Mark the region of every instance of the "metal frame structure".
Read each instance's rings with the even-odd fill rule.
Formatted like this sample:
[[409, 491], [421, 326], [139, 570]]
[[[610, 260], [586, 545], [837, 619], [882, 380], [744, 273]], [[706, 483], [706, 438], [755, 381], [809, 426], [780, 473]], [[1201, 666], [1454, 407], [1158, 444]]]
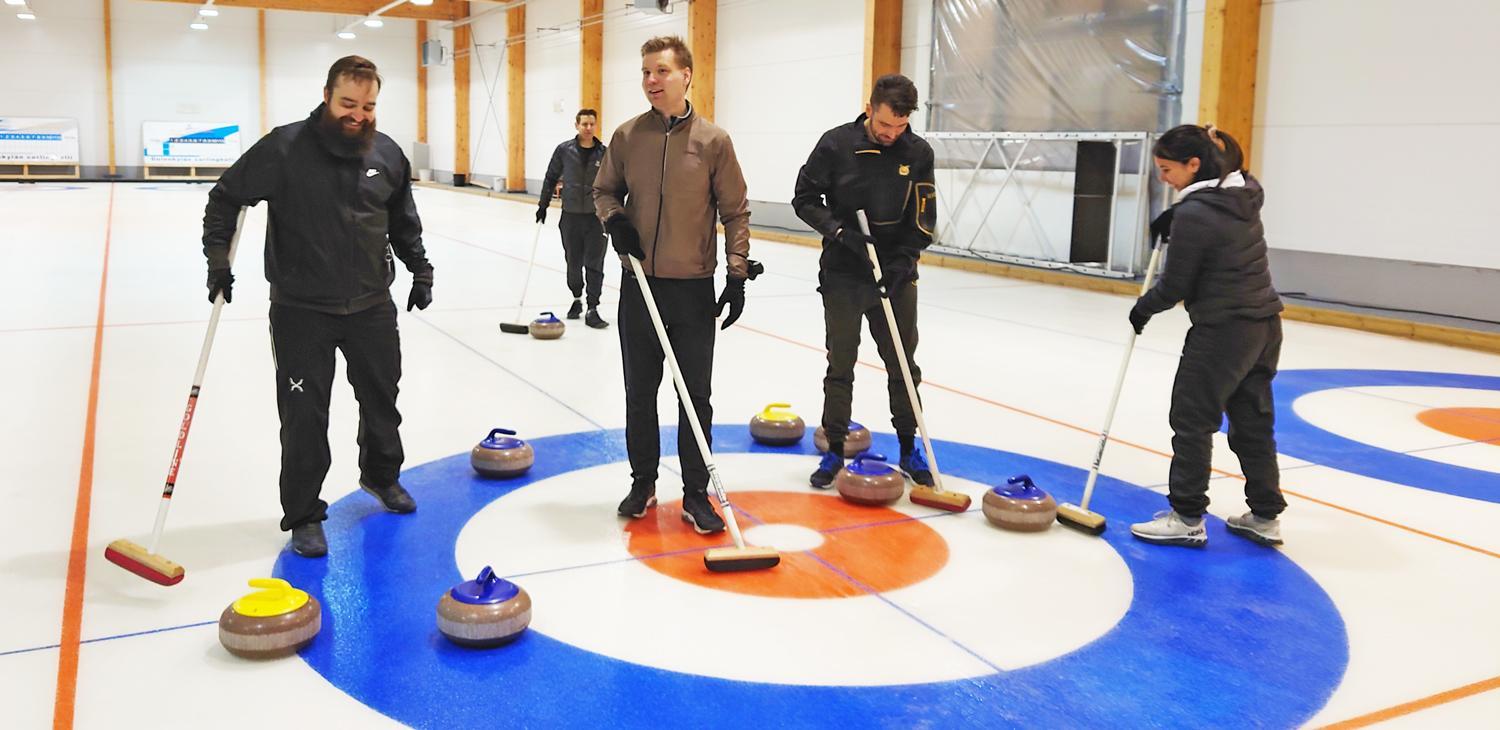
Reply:
[[[984, 143], [984, 147], [961, 190], [944, 190], [939, 180], [939, 198], [958, 201], [939, 230], [932, 249], [947, 254], [1054, 269], [1063, 269], [1110, 278], [1135, 278], [1140, 274], [1145, 252], [1149, 244], [1146, 225], [1153, 197], [1161, 196], [1165, 190], [1153, 190], [1149, 151], [1156, 135], [1146, 132], [928, 132], [922, 136], [940, 150], [948, 140]], [[1037, 142], [1110, 142], [1115, 147], [1115, 163], [1110, 211], [1107, 258], [1102, 267], [1004, 253], [1022, 225], [1018, 220], [998, 251], [975, 250], [974, 245], [990, 221], [995, 208], [1014, 178], [1026, 216], [1041, 239], [1050, 243], [1045, 229], [1032, 206], [1037, 194], [1027, 191], [1025, 181], [1015, 173], [1030, 144]], [[1123, 155], [1129, 145], [1135, 145], [1138, 159], [1135, 175], [1143, 194], [1136, 197], [1134, 239], [1127, 262], [1116, 262], [1115, 251], [1119, 195]], [[958, 230], [953, 229], [962, 213], [972, 200], [979, 180], [994, 180], [984, 175], [988, 171], [1001, 175], [1000, 184], [978, 224]], [[1006, 144], [1020, 144], [1020, 150], [1007, 157]], [[993, 155], [1004, 168], [985, 168]], [[960, 246], [954, 239], [966, 237], [968, 241]]]

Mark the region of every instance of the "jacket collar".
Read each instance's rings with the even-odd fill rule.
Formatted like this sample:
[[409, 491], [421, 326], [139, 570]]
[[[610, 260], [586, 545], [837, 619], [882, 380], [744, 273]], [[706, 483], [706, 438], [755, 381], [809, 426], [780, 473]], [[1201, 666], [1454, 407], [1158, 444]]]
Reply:
[[1195, 182], [1182, 189], [1177, 198], [1181, 200], [1191, 193], [1210, 188], [1227, 189], [1245, 187], [1246, 183], [1244, 175], [1238, 170], [1227, 175], [1222, 182], [1217, 179], [1212, 179]]

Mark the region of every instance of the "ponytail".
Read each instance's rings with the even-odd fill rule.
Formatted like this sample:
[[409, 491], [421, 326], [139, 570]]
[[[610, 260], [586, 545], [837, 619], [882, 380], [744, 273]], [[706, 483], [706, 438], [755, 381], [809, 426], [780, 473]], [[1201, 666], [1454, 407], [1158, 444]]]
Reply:
[[1200, 166], [1194, 178], [1194, 182], [1216, 179], [1222, 182], [1228, 175], [1244, 170], [1244, 158], [1242, 148], [1232, 136], [1210, 124], [1205, 126], [1189, 125], [1180, 125], [1163, 134], [1153, 146], [1153, 156], [1184, 164], [1193, 158], [1200, 159]]

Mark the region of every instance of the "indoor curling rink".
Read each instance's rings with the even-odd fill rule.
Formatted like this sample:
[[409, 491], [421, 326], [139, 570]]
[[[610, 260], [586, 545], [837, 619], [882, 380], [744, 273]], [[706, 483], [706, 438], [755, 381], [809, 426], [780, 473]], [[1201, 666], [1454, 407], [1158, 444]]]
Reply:
[[[919, 357], [927, 415], [948, 486], [975, 496], [971, 512], [953, 515], [902, 501], [888, 508], [855, 507], [806, 485], [817, 459], [810, 440], [782, 449], [752, 444], [745, 424], [768, 403], [783, 401], [816, 426], [825, 361], [815, 248], [755, 240], [753, 257], [766, 263], [739, 324], [719, 335], [713, 394], [716, 456], [751, 542], [780, 548], [784, 562], [772, 571], [721, 574], [704, 571], [700, 552], [728, 539], [694, 535], [680, 520], [675, 456], [665, 458], [653, 516], [630, 524], [614, 513], [628, 486], [618, 334], [571, 323], [557, 342], [500, 334], [497, 322], [512, 321], [534, 231], [532, 205], [421, 187], [415, 192], [437, 276], [433, 306], [402, 315], [405, 483], [420, 504], [414, 516], [389, 515], [356, 488], [356, 404], [341, 374], [333, 395], [327, 560], [297, 558], [278, 529], [278, 430], [261, 256], [265, 206], [250, 211], [233, 299], [221, 323], [160, 553], [186, 566], [184, 582], [160, 588], [105, 562], [104, 545], [120, 537], [146, 543], [209, 313], [199, 241], [207, 185], [0, 184], [0, 236], [8, 265], [0, 327], [4, 345], [4, 621], [0, 621], [0, 683], [6, 728], [41, 728], [70, 704], [78, 727], [328, 727], [814, 727], [1297, 727], [1344, 723], [1433, 728], [1500, 727], [1500, 356], [1288, 320], [1276, 395], [1287, 510], [1281, 550], [1231, 536], [1221, 519], [1245, 510], [1237, 460], [1217, 436], [1208, 546], [1201, 550], [1144, 545], [1127, 528], [1163, 508], [1170, 447], [1167, 398], [1188, 318], [1180, 308], [1156, 317], [1138, 343], [1093, 506], [1109, 519], [1102, 539], [1060, 527], [1029, 534], [997, 530], [979, 512], [982, 491], [1024, 472], [1059, 500], [1077, 503], [1127, 334], [1128, 298], [929, 266], [922, 268]], [[215, 639], [218, 614], [257, 576], [282, 576], [323, 602], [323, 632], [298, 656], [258, 662], [231, 657]], [[531, 627], [514, 643], [491, 651], [454, 647], [437, 632], [433, 611], [442, 592], [488, 565], [525, 588], [535, 604]], [[517, 480], [485, 481], [470, 471], [467, 452], [495, 426], [515, 429], [536, 448], [536, 466]], [[876, 451], [894, 452], [883, 372], [866, 331], [853, 416], [876, 432]], [[525, 319], [569, 306], [555, 224], [545, 228]], [[614, 324], [619, 272], [609, 257], [603, 315]], [[675, 394], [664, 379], [660, 402], [664, 425], [674, 422]], [[392, 294], [403, 305], [410, 277], [402, 271]]]

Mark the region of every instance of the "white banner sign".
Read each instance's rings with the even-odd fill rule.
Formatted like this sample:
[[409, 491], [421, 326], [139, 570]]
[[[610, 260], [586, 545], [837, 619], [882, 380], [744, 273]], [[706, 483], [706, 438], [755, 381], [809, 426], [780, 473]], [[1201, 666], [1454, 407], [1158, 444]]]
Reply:
[[195, 122], [143, 122], [142, 129], [145, 165], [191, 166], [220, 165], [227, 166], [235, 162], [241, 154], [240, 129], [238, 124]]
[[0, 163], [46, 163], [79, 164], [79, 129], [76, 119], [59, 118], [0, 117]]

